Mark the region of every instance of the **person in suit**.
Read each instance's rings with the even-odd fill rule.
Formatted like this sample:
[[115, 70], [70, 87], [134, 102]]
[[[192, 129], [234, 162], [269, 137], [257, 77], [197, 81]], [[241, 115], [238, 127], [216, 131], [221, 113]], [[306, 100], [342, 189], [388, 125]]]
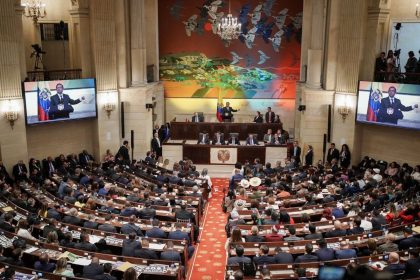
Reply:
[[400, 258], [398, 253], [396, 252], [391, 252], [389, 255], [388, 264], [389, 265], [384, 268], [384, 271], [388, 271], [394, 274], [394, 276], [398, 275], [402, 276], [402, 275], [405, 271], [405, 265], [400, 263]]
[[316, 232], [316, 226], [314, 224], [310, 223], [308, 227], [310, 234], [307, 235], [303, 238], [306, 240], [317, 240], [322, 238], [322, 234]]
[[396, 237], [394, 234], [390, 233], [388, 233], [385, 238], [385, 243], [379, 246], [377, 250], [379, 254], [380, 254], [399, 251], [398, 250], [398, 245], [394, 243], [396, 239]]
[[78, 212], [76, 208], [71, 208], [68, 212], [67, 214], [62, 220], [63, 223], [66, 223], [78, 226], [80, 226], [84, 223], [82, 221], [78, 216]]
[[259, 256], [255, 257], [254, 258], [254, 263], [258, 266], [268, 264], [275, 264], [276, 262], [273, 256], [270, 256], [268, 255], [269, 251], [269, 247], [266, 245], [261, 245], [259, 249]]
[[228, 140], [227, 144], [230, 145], [240, 145], [240, 141], [239, 140], [235, 135], [231, 135]]
[[105, 216], [105, 222], [102, 224], [98, 226], [98, 230], [104, 231], [107, 232], [117, 233], [117, 231], [116, 227], [111, 224], [112, 217], [110, 214]]
[[315, 254], [318, 258], [319, 261], [327, 261], [334, 260], [335, 258], [335, 253], [333, 249], [327, 247], [327, 243], [325, 239], [321, 238], [321, 239], [317, 241], [319, 248], [315, 253]]
[[167, 238], [167, 235], [164, 230], [162, 230], [159, 226], [160, 223], [159, 220], [155, 219], [152, 222], [152, 228], [146, 231], [146, 235], [150, 238], [159, 238], [163, 239]]
[[378, 117], [377, 122], [389, 123], [397, 125], [399, 119], [403, 119], [403, 112], [411, 111], [418, 107], [418, 104], [414, 104], [413, 106], [407, 106], [402, 105], [400, 99], [396, 98], [395, 95], [397, 91], [395, 87], [391, 86], [388, 90], [388, 97], [382, 99], [381, 102], [377, 117]]
[[83, 227], [93, 229], [97, 229], [99, 224], [96, 221], [96, 216], [92, 214], [89, 214], [88, 216], [88, 220], [87, 220], [83, 223]]
[[405, 264], [405, 279], [409, 279], [416, 278], [420, 277], [420, 264], [419, 249], [417, 248], [415, 249], [410, 249], [409, 252], [409, 259]]
[[293, 146], [290, 153], [291, 156], [294, 160], [297, 165], [299, 165], [300, 161], [301, 151], [301, 147], [299, 147], [298, 142], [299, 141], [294, 141], [293, 144]]
[[162, 156], [162, 149], [161, 142], [159, 138], [158, 133], [154, 133], [154, 136], [151, 141], [151, 147], [152, 151], [154, 151], [158, 157], [161, 156]]
[[88, 153], [87, 150], [83, 150], [82, 153], [79, 154], [79, 162], [81, 166], [86, 166], [90, 163], [94, 161], [94, 160], [93, 156]]
[[328, 231], [325, 235], [326, 238], [337, 237], [345, 236], [347, 234], [346, 230], [343, 229], [342, 223], [338, 220], [337, 219], [334, 223], [334, 230], [330, 231]]
[[411, 228], [407, 227], [406, 227], [403, 229], [404, 239], [400, 240], [398, 247], [398, 248], [401, 252], [403, 250], [407, 250], [410, 248], [415, 248], [420, 246], [420, 238], [418, 238], [415, 236], [413, 236], [413, 231]]
[[308, 149], [305, 155], [305, 165], [308, 166], [312, 166], [313, 164], [313, 158], [314, 152], [313, 154], [313, 149], [312, 145], [308, 145]]
[[135, 250], [141, 249], [141, 245], [139, 241], [135, 241], [137, 236], [135, 232], [130, 232], [128, 236], [130, 238], [123, 240], [122, 249], [122, 255], [125, 256], [133, 257], [135, 252]]
[[138, 217], [142, 219], [153, 219], [156, 215], [156, 210], [152, 208], [151, 207], [151, 203], [148, 199], [143, 206], [145, 207], [138, 212]]
[[81, 98], [74, 100], [69, 97], [69, 95], [63, 93], [64, 87], [60, 82], [56, 86], [56, 94], [52, 96], [51, 95], [51, 100], [49, 114], [49, 119], [53, 120], [55, 119], [64, 118], [68, 118], [70, 117], [70, 113], [74, 112], [74, 109], [72, 105], [76, 105], [85, 100], [85, 98], [83, 95]]
[[289, 236], [285, 238], [284, 237], [284, 241], [288, 242], [295, 241], [299, 241], [304, 239], [300, 237], [297, 237], [296, 234], [296, 228], [293, 226], [289, 226], [288, 230], [289, 232]]
[[181, 256], [179, 252], [175, 250], [174, 245], [172, 241], [168, 241], [166, 245], [166, 247], [165, 251], [162, 252], [160, 258], [162, 260], [177, 261], [181, 262]]
[[275, 251], [275, 255], [273, 256], [276, 264], [290, 264], [294, 263], [294, 260], [292, 254], [285, 252], [284, 253], [281, 247], [276, 247], [274, 253]]
[[54, 207], [51, 208], [47, 210], [47, 218], [53, 218], [58, 221], [62, 220], [61, 219], [61, 214], [59, 213], [60, 205], [56, 204], [55, 203]]
[[380, 56], [376, 58], [375, 63], [375, 81], [383, 82], [385, 80], [385, 76], [387, 69], [387, 61], [385, 52], [381, 52]]
[[156, 252], [150, 249], [149, 248], [149, 243], [148, 239], [142, 239], [140, 248], [135, 250], [134, 253], [134, 257], [148, 259], [158, 259]]
[[192, 223], [195, 223], [195, 217], [193, 213], [187, 210], [187, 206], [186, 203], [182, 203], [181, 206], [181, 208], [175, 212], [175, 218], [176, 220], [180, 219], [185, 220], [189, 220], [191, 224]]
[[231, 113], [235, 112], [237, 112], [240, 110], [238, 109], [236, 110], [231, 107], [229, 102], [226, 102], [225, 108], [224, 106], [222, 109], [222, 118], [223, 122], [231, 122], [232, 120], [233, 114]]
[[130, 165], [131, 161], [130, 162], [129, 147], [129, 143], [126, 139], [125, 141], [124, 139], [123, 144], [119, 149], [115, 157], [117, 159], [121, 159], [121, 162], [126, 165]]
[[190, 245], [190, 238], [187, 232], [182, 231], [182, 225], [179, 223], [175, 223], [175, 231], [171, 231], [168, 236], [168, 239], [181, 240], [187, 240]]
[[335, 148], [335, 143], [331, 143], [327, 153], [327, 162], [330, 163], [331, 163], [332, 159], [337, 159], [335, 160], [339, 161], [339, 157], [340, 155], [339, 150]]
[[72, 241], [73, 239], [72, 233], [71, 232], [67, 232], [64, 234], [64, 238], [60, 240], [59, 244], [61, 245], [59, 246], [65, 247], [74, 248], [76, 244], [76, 243]]
[[138, 236], [143, 236], [143, 234], [140, 228], [140, 227], [135, 224], [136, 220], [136, 216], [135, 215], [131, 215], [129, 219], [129, 222], [125, 224], [121, 227], [121, 233], [124, 234], [128, 234], [133, 233], [137, 235]]
[[43, 176], [46, 178], [50, 178], [55, 172], [56, 174], [57, 169], [56, 164], [52, 158], [51, 156], [48, 156], [46, 160], [45, 158], [42, 162], [43, 170]]
[[217, 131], [213, 138], [212, 144], [214, 145], [218, 144], [216, 145], [225, 145], [224, 134], [220, 133], [220, 131]]
[[364, 232], [364, 228], [360, 226], [362, 221], [361, 217], [357, 216], [353, 219], [354, 227], [348, 231], [349, 235], [359, 234], [363, 234]]
[[23, 162], [23, 160], [19, 160], [17, 164], [13, 166], [12, 173], [14, 177], [15, 180], [19, 182], [20, 181], [27, 181], [28, 179], [28, 174], [27, 176], [28, 171], [26, 166]]
[[93, 257], [90, 264], [86, 266], [83, 267], [83, 278], [91, 279], [95, 279], [95, 278], [104, 274], [104, 270], [103, 266], [100, 265], [98, 257]]
[[248, 257], [244, 257], [244, 247], [241, 245], [237, 245], [235, 249], [236, 255], [228, 258], [228, 265], [237, 265], [242, 262], [243, 263], [251, 263], [251, 259]]
[[349, 247], [349, 242], [347, 241], [341, 241], [340, 246], [341, 249], [335, 251], [335, 258], [338, 259], [348, 259], [355, 258], [357, 257], [356, 250]]
[[274, 141], [273, 132], [272, 134], [272, 129], [268, 129], [267, 133], [265, 134], [263, 139], [264, 143], [272, 144]]
[[204, 118], [203, 115], [199, 115], [198, 112], [194, 112], [193, 116], [192, 117], [192, 122], [204, 122]]
[[251, 145], [249, 146], [258, 145], [258, 141], [254, 134], [250, 133], [249, 133], [248, 137], [246, 139], [246, 145]]
[[254, 118], [253, 122], [258, 123], [262, 123], [263, 121], [263, 116], [262, 116], [260, 111], [257, 111], [257, 113], [255, 117]]
[[204, 132], [202, 133], [200, 133], [199, 138], [197, 142], [197, 144], [210, 144], [210, 142], [208, 133]]
[[245, 241], [248, 242], [254, 242], [258, 243], [260, 242], [264, 242], [264, 237], [259, 235], [258, 236], [259, 231], [257, 226], [253, 226], [251, 229], [251, 235], [249, 235], [245, 236]]
[[34, 269], [39, 271], [52, 272], [55, 270], [55, 264], [49, 261], [49, 257], [47, 253], [43, 252], [45, 253], [41, 253], [39, 260], [34, 263]]
[[276, 113], [272, 112], [272, 108], [268, 106], [267, 111], [265, 114], [265, 122], [268, 123], [274, 123], [275, 115], [275, 114]]
[[111, 275], [112, 269], [112, 264], [110, 263], [105, 263], [104, 265], [103, 263], [103, 268], [104, 272], [103, 275], [99, 275], [95, 276], [95, 280], [117, 280], [117, 278]]
[[295, 261], [295, 263], [301, 263], [312, 262], [316, 262], [319, 260], [317, 256], [312, 254], [313, 250], [313, 246], [311, 243], [307, 243], [305, 246], [305, 254], [297, 257]]
[[[372, 230], [381, 230], [382, 228], [382, 226], [384, 226], [387, 224], [386, 219], [381, 213], [379, 209], [380, 207], [381, 206], [377, 206], [372, 212], [372, 217], [371, 221], [372, 225]], [[377, 199], [376, 193], [375, 196]]]
[[75, 244], [75, 249], [77, 249], [92, 252], [97, 252], [98, 250], [96, 246], [96, 245], [90, 243], [89, 240], [89, 235], [85, 233], [81, 233], [80, 238], [80, 242]]

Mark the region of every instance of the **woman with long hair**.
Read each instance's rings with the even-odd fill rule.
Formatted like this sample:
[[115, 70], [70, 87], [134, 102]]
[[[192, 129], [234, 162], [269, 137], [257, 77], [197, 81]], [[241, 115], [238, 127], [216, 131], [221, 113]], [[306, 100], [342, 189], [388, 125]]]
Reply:
[[394, 81], [394, 73], [396, 66], [396, 60], [394, 56], [394, 54], [392, 50], [389, 50], [388, 53], [386, 61], [387, 61], [387, 81], [390, 82]]
[[135, 269], [131, 267], [129, 268], [124, 272], [123, 276], [123, 280], [137, 280], [137, 273]]
[[56, 274], [69, 277], [74, 277], [74, 274], [72, 269], [68, 269], [67, 266], [67, 259], [64, 257], [63, 257], [59, 259], [58, 260], [56, 264], [56, 268], [53, 273]]
[[238, 228], [234, 228], [231, 233], [231, 236], [227, 239], [225, 244], [225, 248], [228, 253], [230, 245], [232, 243], [245, 242], [245, 240], [242, 236], [241, 234], [241, 230]]
[[349, 150], [349, 148], [347, 144], [343, 144], [340, 153], [340, 165], [341, 167], [346, 169], [349, 167], [351, 160], [351, 154]]

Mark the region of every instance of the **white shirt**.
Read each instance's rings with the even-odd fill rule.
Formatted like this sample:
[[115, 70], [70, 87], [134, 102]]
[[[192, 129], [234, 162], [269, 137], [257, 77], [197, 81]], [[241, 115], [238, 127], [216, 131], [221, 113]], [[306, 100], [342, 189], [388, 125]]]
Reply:
[[18, 236], [32, 240], [37, 240], [36, 238], [32, 236], [30, 232], [26, 229], [24, 229], [20, 228], [17, 233]]
[[372, 230], [372, 224], [371, 222], [364, 219], [362, 219], [360, 227], [361, 226], [365, 231], [369, 231]]

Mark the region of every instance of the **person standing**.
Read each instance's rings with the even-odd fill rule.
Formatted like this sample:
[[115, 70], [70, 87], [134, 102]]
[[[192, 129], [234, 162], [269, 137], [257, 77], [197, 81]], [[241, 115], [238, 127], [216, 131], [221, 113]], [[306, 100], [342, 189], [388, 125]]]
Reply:
[[225, 108], [224, 106], [222, 109], [222, 118], [223, 122], [232, 122], [233, 112], [237, 112], [240, 110], [238, 109], [236, 110], [231, 107], [229, 102], [226, 102]]
[[336, 159], [338, 162], [340, 154], [338, 150], [338, 149], [335, 148], [335, 143], [331, 143], [327, 153], [327, 162], [330, 163], [334, 159]]
[[263, 118], [260, 111], [257, 111], [257, 113], [255, 117], [254, 118], [253, 122], [257, 123], [261, 123], [263, 122]]
[[159, 138], [158, 133], [155, 133], [153, 139], [151, 141], [151, 145], [152, 151], [154, 151], [158, 157], [161, 156], [162, 156], [162, 149], [161, 142]]
[[343, 144], [340, 153], [340, 165], [341, 167], [346, 169], [349, 167], [351, 160], [351, 154], [349, 150], [349, 148], [347, 144]]
[[387, 70], [386, 68], [387, 75], [386, 81], [391, 82], [394, 80], [394, 73], [396, 66], [396, 62], [393, 51], [389, 49], [386, 61], [387, 65]]
[[70, 117], [70, 113], [74, 112], [74, 107], [73, 109], [72, 105], [80, 104], [79, 103], [85, 100], [85, 97], [83, 96], [75, 100], [71, 99], [68, 95], [63, 93], [64, 89], [64, 88], [63, 84], [59, 83], [56, 86], [56, 94], [52, 96], [51, 97], [51, 101], [49, 113], [49, 118], [52, 120], [60, 118], [68, 118]]
[[292, 158], [293, 159], [294, 159], [296, 165], [299, 165], [300, 161], [301, 151], [301, 147], [298, 146], [298, 141], [294, 141], [293, 143], [293, 147], [290, 154]]
[[267, 111], [265, 115], [265, 119], [266, 123], [274, 123], [275, 115], [275, 114], [276, 113], [272, 112], [272, 108], [268, 106]]
[[306, 154], [305, 155], [305, 165], [308, 166], [312, 166], [313, 164], [313, 147], [310, 145], [308, 145], [308, 150]]
[[377, 59], [376, 57], [375, 66], [375, 81], [383, 82], [385, 79], [385, 73], [387, 70], [387, 60], [385, 57], [385, 52], [381, 52], [380, 56]]
[[401, 100], [395, 97], [397, 91], [395, 87], [391, 86], [388, 90], [388, 96], [382, 99], [378, 114], [378, 122], [389, 123], [397, 125], [399, 119], [403, 119], [402, 111], [411, 111], [418, 107], [418, 104], [414, 104], [413, 106], [406, 106], [402, 105]]
[[122, 163], [126, 165], [130, 165], [129, 147], [128, 146], [129, 143], [126, 139], [125, 141], [124, 139], [123, 144], [119, 149], [116, 155], [117, 160], [118, 159], [120, 158], [122, 159]]

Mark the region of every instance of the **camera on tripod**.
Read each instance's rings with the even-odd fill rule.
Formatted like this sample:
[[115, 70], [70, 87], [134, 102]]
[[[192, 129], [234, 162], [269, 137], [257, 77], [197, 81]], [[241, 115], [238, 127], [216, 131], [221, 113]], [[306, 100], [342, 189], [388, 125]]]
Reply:
[[32, 47], [34, 51], [31, 53], [30, 58], [34, 57], [35, 55], [35, 61], [34, 70], [36, 70], [40, 69], [39, 66], [39, 64], [42, 64], [43, 66], [42, 59], [42, 55], [47, 53], [44, 51], [43, 51], [39, 45], [40, 44], [34, 44], [30, 46]]
[[399, 58], [401, 53], [401, 49], [396, 50], [394, 52], [394, 56], [398, 58]]

